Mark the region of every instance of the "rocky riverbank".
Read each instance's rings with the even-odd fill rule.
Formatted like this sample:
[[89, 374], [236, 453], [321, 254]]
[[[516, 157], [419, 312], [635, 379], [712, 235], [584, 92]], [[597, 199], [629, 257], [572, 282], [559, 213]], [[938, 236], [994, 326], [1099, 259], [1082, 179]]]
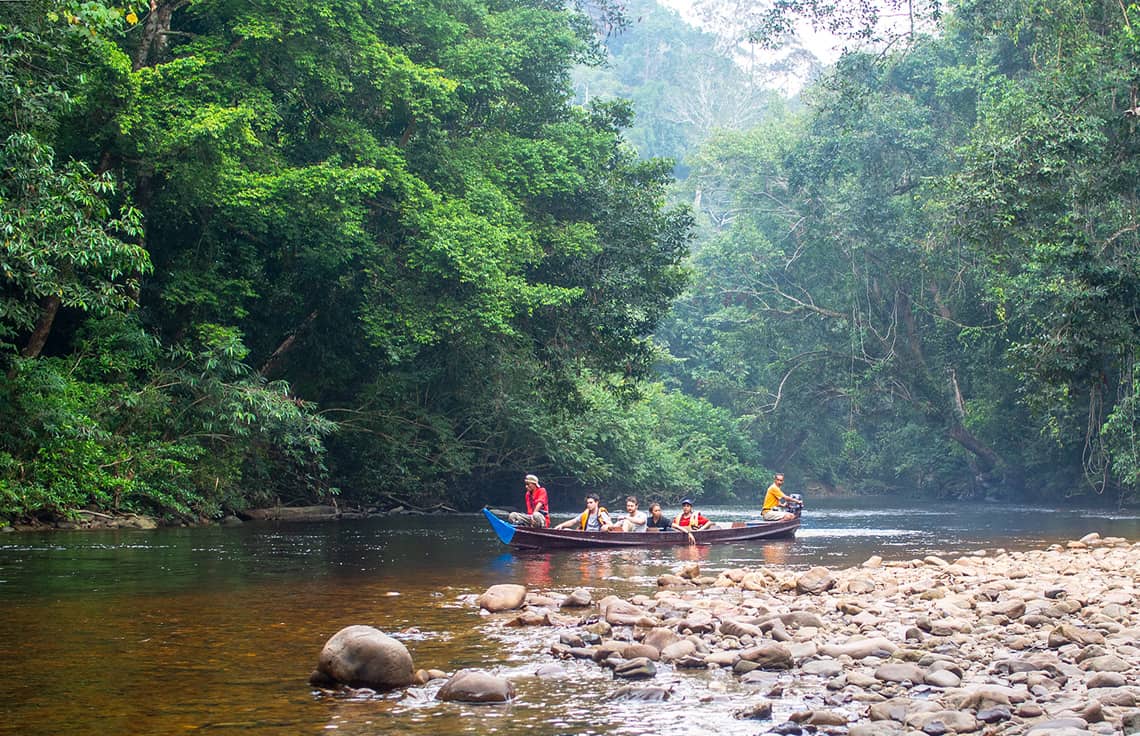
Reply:
[[895, 563], [872, 558], [858, 566], [836, 571], [818, 567], [805, 572], [776, 567], [725, 570], [715, 577], [703, 575], [695, 565], [658, 579], [658, 589], [624, 599], [610, 596], [595, 602], [585, 589], [566, 594], [519, 590], [514, 600], [481, 596], [478, 604], [502, 625], [549, 628], [550, 657], [595, 662], [629, 684], [614, 697], [667, 700], [669, 691], [653, 684], [667, 672], [673, 677], [713, 669], [730, 670], [755, 695], [741, 699], [735, 717], [755, 721], [758, 733], [820, 733], [872, 736], [963, 734], [1050, 736], [1140, 734], [1140, 543], [1091, 534], [1078, 541], [1030, 552], [982, 551], [951, 561], [935, 557]]

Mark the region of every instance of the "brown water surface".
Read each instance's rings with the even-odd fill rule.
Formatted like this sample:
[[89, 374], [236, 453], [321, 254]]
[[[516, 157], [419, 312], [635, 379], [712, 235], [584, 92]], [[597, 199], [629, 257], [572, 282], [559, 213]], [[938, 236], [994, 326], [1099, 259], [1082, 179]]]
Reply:
[[[844, 566], [878, 553], [890, 558], [956, 554], [983, 547], [1025, 548], [1075, 538], [1092, 531], [1140, 539], [1137, 516], [997, 506], [978, 516], [943, 507], [872, 508], [865, 502], [834, 503], [807, 513], [800, 535], [792, 542], [716, 547], [516, 554], [504, 550], [477, 515], [417, 517], [322, 524], [249, 524], [242, 527], [4, 535], [0, 540], [0, 696], [5, 705], [0, 734], [67, 736], [85, 734], [383, 734], [677, 734], [689, 732], [695, 717], [705, 731], [750, 735], [767, 730], [756, 722], [738, 721], [731, 715], [770, 689], [743, 685], [727, 671], [675, 672], [664, 666], [653, 683], [673, 691], [668, 704], [606, 702], [620, 684], [593, 663], [565, 662], [562, 676], [534, 678], [536, 666], [550, 663], [551, 631], [504, 627], [505, 618], [481, 615], [471, 598], [496, 582], [522, 582], [532, 589], [565, 592], [585, 585], [596, 596], [653, 592], [657, 575], [696, 560], [707, 573], [741, 565]], [[512, 705], [475, 707], [435, 702], [435, 686], [357, 699], [323, 697], [306, 683], [323, 643], [343, 625], [370, 624], [405, 641], [418, 668], [484, 668], [512, 678], [520, 695]], [[799, 704], [777, 702], [777, 723]], [[707, 509], [714, 518], [741, 514], [725, 509]]]

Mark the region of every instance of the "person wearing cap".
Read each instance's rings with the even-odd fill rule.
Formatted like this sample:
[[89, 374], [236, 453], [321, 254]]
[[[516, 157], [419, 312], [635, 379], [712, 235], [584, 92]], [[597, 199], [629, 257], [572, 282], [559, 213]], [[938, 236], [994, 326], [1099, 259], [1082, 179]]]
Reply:
[[792, 518], [796, 515], [785, 509], [790, 501], [789, 497], [781, 491], [784, 480], [783, 473], [776, 473], [773, 482], [769, 487], [766, 492], [762, 508], [761, 518], [766, 521], [783, 521]]
[[514, 512], [510, 513], [508, 517], [509, 522], [517, 526], [542, 527], [549, 527], [549, 506], [547, 490], [539, 484], [539, 479], [534, 474], [529, 474], [524, 477], [526, 513]]
[[693, 532], [702, 530], [711, 527], [712, 522], [693, 509], [693, 503], [692, 499], [685, 497], [681, 502], [682, 511], [673, 520], [672, 528], [678, 531], [684, 532], [688, 535], [690, 543], [695, 543]]

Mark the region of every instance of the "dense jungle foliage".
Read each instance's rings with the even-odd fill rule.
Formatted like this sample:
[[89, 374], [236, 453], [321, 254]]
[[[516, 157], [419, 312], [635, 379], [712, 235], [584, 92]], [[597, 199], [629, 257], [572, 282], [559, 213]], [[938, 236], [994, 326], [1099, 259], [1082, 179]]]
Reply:
[[[556, 508], [576, 505], [582, 486], [668, 498], [750, 499], [773, 468], [788, 472], [793, 485], [881, 492], [1055, 498], [1087, 492], [1134, 500], [1140, 481], [1137, 350], [1140, 324], [1140, 238], [1136, 221], [1140, 62], [1136, 4], [970, 0], [948, 7], [912, 8], [919, 20], [890, 43], [849, 51], [794, 103], [716, 59], [690, 29], [652, 4], [541, 0], [310, 0], [304, 3], [159, 0], [146, 5], [33, 0], [0, 4], [0, 268], [0, 518], [118, 509], [192, 520], [271, 503], [516, 503], [523, 472], [543, 476]], [[837, 18], [807, 2], [748, 17], [742, 32], [780, 43], [795, 15], [874, 44], [875, 18]], [[697, 0], [703, 10], [731, 11], [732, 0]], [[662, 44], [703, 54], [662, 54]]]

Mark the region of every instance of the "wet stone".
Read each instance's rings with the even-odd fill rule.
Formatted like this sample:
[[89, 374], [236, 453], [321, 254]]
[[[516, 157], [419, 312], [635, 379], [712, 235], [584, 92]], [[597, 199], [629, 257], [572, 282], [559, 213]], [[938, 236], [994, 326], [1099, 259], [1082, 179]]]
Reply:
[[655, 702], [662, 702], [668, 700], [671, 696], [669, 689], [658, 687], [647, 687], [639, 688], [634, 686], [626, 685], [619, 688], [609, 699], [613, 701], [632, 701]]
[[578, 588], [572, 592], [562, 601], [561, 606], [564, 608], [576, 608], [588, 607], [592, 605], [593, 601], [590, 591], [583, 588]]
[[995, 723], [1009, 720], [1012, 716], [1010, 709], [1004, 705], [980, 709], [976, 714], [977, 720], [987, 723]]
[[768, 720], [772, 718], [773, 707], [771, 702], [766, 700], [762, 700], [745, 708], [738, 710], [733, 713], [734, 718], [740, 720]]
[[478, 670], [459, 670], [437, 691], [436, 700], [451, 702], [480, 703], [508, 702], [515, 697], [515, 688], [509, 680]]
[[615, 678], [628, 679], [634, 680], [639, 679], [649, 679], [654, 677], [657, 673], [656, 667], [650, 659], [643, 657], [639, 657], [630, 660], [626, 660], [614, 667], [613, 674]]

